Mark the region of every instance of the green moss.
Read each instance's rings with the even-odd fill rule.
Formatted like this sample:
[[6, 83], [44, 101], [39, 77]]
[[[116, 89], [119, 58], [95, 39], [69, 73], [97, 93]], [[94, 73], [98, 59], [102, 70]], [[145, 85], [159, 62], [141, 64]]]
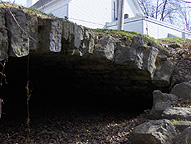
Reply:
[[170, 121], [174, 124], [177, 125], [178, 123], [178, 121]]

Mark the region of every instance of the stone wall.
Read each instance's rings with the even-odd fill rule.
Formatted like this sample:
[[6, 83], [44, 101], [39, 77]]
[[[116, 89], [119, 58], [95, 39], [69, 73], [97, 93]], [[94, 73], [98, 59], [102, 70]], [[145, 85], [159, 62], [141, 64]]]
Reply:
[[[10, 9], [20, 25], [20, 28], [8, 11], [2, 7], [0, 10], [0, 33], [2, 36], [0, 39], [0, 60], [11, 59], [8, 66], [9, 66], [10, 71], [14, 71], [13, 66], [18, 64], [21, 72], [19, 74], [27, 72], [21, 70], [21, 69], [27, 65], [26, 56], [30, 55], [30, 63], [31, 79], [35, 82], [33, 83], [40, 86], [35, 89], [39, 90], [36, 95], [40, 95], [40, 88], [45, 86], [46, 90], [49, 86], [52, 91], [47, 93], [54, 95], [57, 99], [61, 89], [71, 89], [66, 92], [75, 91], [76, 98], [79, 99], [79, 95], [84, 95], [88, 101], [93, 98], [98, 101], [103, 98], [104, 100], [109, 99], [109, 102], [115, 105], [116, 100], [120, 100], [125, 106], [127, 103], [136, 107], [138, 105], [147, 108], [152, 107], [152, 91], [155, 89], [168, 90], [170, 83], [170, 79], [173, 68], [173, 63], [169, 60], [169, 56], [165, 54], [165, 52], [151, 45], [147, 45], [144, 38], [139, 35], [135, 36], [131, 42], [121, 40], [112, 36], [98, 37], [95, 31], [61, 19], [44, 16], [34, 15], [21, 9], [13, 8]], [[20, 64], [20, 61], [12, 57], [23, 57], [24, 65]], [[29, 34], [24, 33], [23, 30], [28, 33]], [[14, 76], [13, 79], [18, 80]]]

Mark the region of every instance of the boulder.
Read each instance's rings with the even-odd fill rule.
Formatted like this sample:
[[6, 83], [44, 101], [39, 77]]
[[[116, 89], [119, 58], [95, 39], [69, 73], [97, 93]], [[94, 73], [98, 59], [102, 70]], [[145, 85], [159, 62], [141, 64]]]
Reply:
[[191, 99], [191, 81], [189, 82], [185, 82], [175, 85], [172, 89], [170, 93], [175, 95], [179, 97], [180, 98], [187, 99]]
[[155, 90], [153, 93], [153, 106], [151, 111], [150, 114], [152, 118], [161, 118], [161, 115], [164, 110], [168, 107], [171, 107], [171, 105], [176, 99], [177, 101], [177, 96], [176, 96], [172, 94], [163, 93], [159, 90]]
[[6, 13], [5, 9], [1, 8], [0, 11], [0, 61], [1, 61], [8, 58], [8, 36], [7, 31], [5, 27], [5, 11]]
[[172, 143], [173, 138], [177, 135], [174, 124], [169, 120], [163, 119], [165, 120], [152, 120], [148, 122], [146, 122], [134, 128], [133, 132], [130, 135], [130, 142], [132, 142], [134, 144], [163, 144]]
[[191, 119], [191, 108], [177, 107], [169, 107], [165, 109], [162, 114], [162, 118], [169, 119], [184, 119], [190, 121]]
[[160, 64], [158, 65], [153, 78], [153, 84], [154, 84], [160, 87], [166, 87], [170, 86], [170, 84], [171, 80], [170, 82], [171, 75], [172, 73], [174, 68], [174, 64], [169, 60], [165, 61], [160, 62]]
[[183, 131], [183, 132], [178, 135], [176, 136], [178, 137], [174, 137], [176, 138], [172, 141], [174, 141], [173, 144], [191, 144], [191, 127], [187, 128]]

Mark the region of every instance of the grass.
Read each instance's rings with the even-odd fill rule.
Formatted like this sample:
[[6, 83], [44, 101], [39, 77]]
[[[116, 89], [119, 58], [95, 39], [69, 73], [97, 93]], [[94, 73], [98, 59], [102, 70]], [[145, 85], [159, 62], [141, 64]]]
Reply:
[[42, 12], [32, 8], [27, 8], [22, 6], [18, 6], [18, 5], [7, 2], [0, 2], [0, 7], [7, 8], [8, 7], [9, 8], [14, 7], [20, 9], [21, 9], [25, 12], [33, 15], [36, 15], [42, 18], [58, 18], [52, 14], [46, 14]]
[[127, 39], [131, 41], [132, 44], [133, 40], [134, 36], [135, 36], [139, 35], [143, 37], [145, 44], [147, 44], [149, 46], [153, 46], [158, 48], [162, 48], [158, 41], [154, 38], [147, 35], [141, 33], [128, 31], [125, 31], [121, 30], [123, 31], [108, 29], [93, 29], [93, 30], [97, 35], [97, 36], [101, 37], [106, 36], [113, 36], [113, 37], [122, 39], [127, 40]]
[[176, 45], [178, 47], [182, 47], [183, 44], [187, 43], [191, 44], [191, 40], [189, 39], [177, 37], [172, 37], [174, 38], [163, 38], [156, 40], [160, 43], [161, 43], [169, 45]]

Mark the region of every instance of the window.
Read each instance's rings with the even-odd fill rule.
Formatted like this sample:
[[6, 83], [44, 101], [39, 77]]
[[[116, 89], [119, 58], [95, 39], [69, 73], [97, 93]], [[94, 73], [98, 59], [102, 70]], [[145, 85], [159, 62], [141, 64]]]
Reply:
[[113, 16], [112, 21], [116, 21], [118, 16], [118, 12], [119, 0], [113, 0], [113, 4], [112, 13]]
[[129, 15], [128, 14], [124, 14], [124, 19], [130, 18], [129, 17]]

